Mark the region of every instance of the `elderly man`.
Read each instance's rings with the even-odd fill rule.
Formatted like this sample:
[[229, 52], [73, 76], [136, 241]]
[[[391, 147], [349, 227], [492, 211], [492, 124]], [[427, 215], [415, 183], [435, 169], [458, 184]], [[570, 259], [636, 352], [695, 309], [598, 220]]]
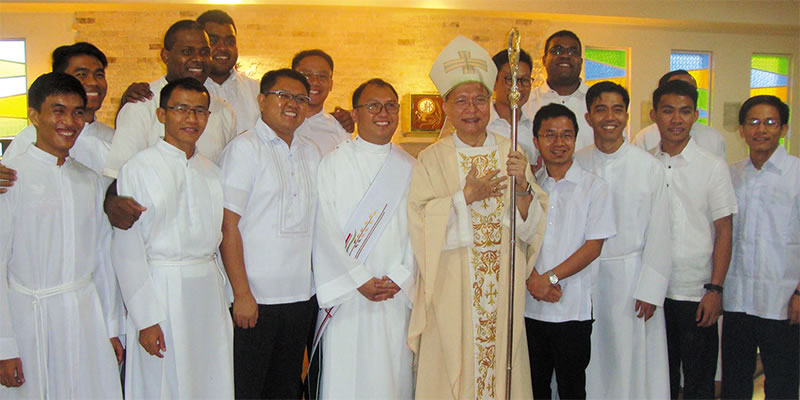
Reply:
[[[510, 350], [514, 367], [510, 391], [513, 398], [531, 398], [531, 391], [526, 342], [524, 338], [523, 311], [526, 292], [522, 284], [529, 275], [543, 238], [547, 198], [530, 175], [527, 160], [521, 153], [510, 148], [510, 142], [502, 136], [487, 132], [492, 89], [496, 81], [497, 70], [488, 53], [474, 42], [459, 36], [442, 51], [434, 63], [430, 76], [444, 100], [444, 111], [455, 127], [455, 133], [440, 140], [419, 154], [420, 163], [414, 168], [409, 195], [409, 230], [419, 270], [416, 296], [409, 329], [409, 341], [418, 359], [416, 398], [505, 398], [506, 358]], [[516, 218], [517, 228], [515, 275], [517, 290], [513, 293], [514, 315], [508, 315], [509, 284], [510, 218]], [[508, 318], [513, 318], [514, 330], [511, 343], [506, 342]], [[517, 178], [516, 187], [509, 187], [504, 172]], [[517, 196], [517, 210], [510, 210], [511, 196]]]

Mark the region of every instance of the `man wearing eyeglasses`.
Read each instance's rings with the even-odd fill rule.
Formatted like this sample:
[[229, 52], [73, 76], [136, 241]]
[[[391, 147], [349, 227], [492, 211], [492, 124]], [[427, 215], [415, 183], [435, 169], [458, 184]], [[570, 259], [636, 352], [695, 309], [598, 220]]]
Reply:
[[[579, 116], [585, 115], [587, 111], [585, 97], [588, 87], [580, 78], [582, 66], [582, 46], [580, 40], [576, 34], [567, 30], [562, 30], [554, 33], [546, 40], [542, 60], [546, 73], [546, 82], [532, 91], [530, 100], [527, 104], [527, 115], [535, 115], [538, 110], [544, 106], [551, 103], [564, 105]], [[593, 143], [593, 134], [579, 135], [575, 143], [575, 150], [579, 150]], [[583, 118], [578, 118], [578, 130], [582, 132], [592, 132], [591, 128]]]
[[734, 217], [733, 254], [724, 299], [725, 320], [722, 329], [722, 399], [752, 398], [753, 394], [753, 377], [758, 349], [765, 374], [764, 391], [767, 398], [798, 398], [800, 339], [800, 246], [800, 159], [788, 154], [779, 141], [788, 133], [789, 107], [775, 96], [762, 95], [749, 98], [742, 106], [739, 113], [739, 132], [749, 147], [749, 157], [732, 165], [731, 171], [736, 197], [742, 211]]
[[152, 146], [138, 153], [122, 166], [117, 181], [119, 195], [135, 198], [149, 210], [128, 230], [115, 229], [112, 241], [112, 262], [117, 274], [128, 311], [126, 378], [126, 397], [139, 399], [214, 398], [231, 398], [233, 394], [233, 336], [231, 320], [224, 297], [222, 272], [214, 256], [222, 238], [223, 198], [219, 168], [199, 153], [196, 145], [209, 119], [210, 96], [204, 85], [192, 77], [172, 80], [160, 91], [157, 118], [165, 125], [165, 137]]
[[301, 375], [305, 345], [311, 329], [316, 308], [311, 267], [312, 234], [316, 209], [316, 174], [321, 155], [315, 144], [295, 133], [303, 121], [311, 102], [308, 96], [310, 85], [302, 74], [290, 69], [269, 71], [262, 77], [258, 101], [262, 116], [254, 127], [230, 142], [220, 159], [225, 205], [222, 227], [223, 239], [220, 250], [232, 291], [232, 312], [234, 323], [234, 373], [237, 398], [299, 399], [301, 395]]
[[[170, 26], [164, 37], [164, 46], [160, 53], [161, 59], [166, 65], [166, 75], [160, 79], [151, 83], [150, 88], [153, 93], [158, 93], [168, 82], [188, 77], [204, 82], [208, 75], [208, 65], [210, 61], [210, 50], [208, 37], [201, 25], [191, 20], [181, 20]], [[120, 109], [116, 122], [116, 128], [103, 173], [107, 176], [115, 179], [121, 166], [136, 153], [157, 143], [164, 135], [164, 126], [156, 116], [160, 95], [154, 95], [151, 99], [141, 102], [127, 103]], [[211, 94], [208, 123], [197, 143], [198, 150], [208, 159], [215, 163], [226, 144], [236, 135], [236, 120], [233, 110], [222, 100]], [[105, 204], [105, 209], [113, 226], [123, 229], [129, 228], [145, 210], [136, 200], [129, 197], [116, 196], [116, 185], [112, 182]]]
[[322, 159], [318, 172], [319, 197], [313, 249], [314, 278], [322, 317], [319, 330], [320, 342], [315, 352], [321, 352], [321, 376], [310, 376], [311, 381], [319, 378], [320, 383], [316, 398], [322, 399], [413, 399], [412, 353], [407, 345], [407, 330], [415, 286], [416, 269], [408, 233], [407, 204], [410, 175], [416, 160], [391, 141], [399, 121], [398, 95], [390, 84], [380, 79], [371, 79], [358, 87], [352, 95], [353, 117], [358, 127], [358, 136], [339, 145]]
[[731, 257], [732, 215], [737, 213], [737, 204], [727, 162], [699, 146], [690, 136], [690, 131], [697, 118], [697, 89], [682, 80], [672, 80], [657, 88], [653, 94], [653, 108], [649, 115], [657, 124], [661, 138], [659, 148], [654, 149], [655, 156], [664, 166], [666, 173], [666, 188], [670, 201], [672, 236], [672, 271], [664, 305], [667, 339], [671, 397], [675, 400], [680, 394], [680, 376], [683, 371], [683, 399], [714, 398], [714, 378], [717, 364], [718, 342], [717, 320], [722, 312], [723, 286]]
[[350, 138], [353, 130], [353, 122], [351, 114], [337, 106], [333, 114], [329, 114], [324, 111], [324, 104], [330, 92], [333, 88], [333, 79], [334, 65], [332, 57], [323, 51], [318, 49], [300, 51], [293, 57], [291, 68], [306, 76], [311, 88], [309, 94], [311, 101], [306, 119], [297, 132], [299, 136], [303, 136], [315, 143], [319, 147], [322, 154], [326, 154], [338, 144]]
[[551, 399], [551, 381], [554, 370], [558, 393], [561, 399], [586, 399], [586, 369], [591, 355], [592, 309], [592, 290], [597, 258], [601, 253], [605, 240], [617, 234], [610, 188], [605, 181], [584, 169], [573, 159], [576, 137], [580, 133], [575, 115], [568, 107], [558, 104], [549, 104], [538, 111], [533, 120], [534, 143], [540, 152], [544, 165], [536, 174], [537, 182], [549, 196], [550, 206], [541, 253], [526, 283], [528, 291], [525, 307], [525, 320], [534, 399]]
[[[508, 97], [511, 90], [512, 80], [507, 49], [503, 50], [491, 57], [498, 70], [498, 74], [494, 87], [495, 100], [493, 105], [490, 109], [490, 121], [487, 127], [488, 131], [499, 134], [507, 138], [511, 137], [511, 127], [512, 119], [510, 102]], [[518, 145], [524, 149], [527, 157], [532, 164], [536, 164], [538, 157], [538, 152], [533, 145], [532, 126], [532, 120], [522, 108], [528, 101], [531, 92], [532, 76], [531, 78], [532, 60], [529, 54], [521, 49], [519, 57], [517, 76], [517, 84], [520, 95], [517, 119], [518, 129]]]
[[[526, 158], [521, 152], [514, 151], [505, 137], [487, 131], [491, 105], [491, 92], [496, 82], [497, 70], [488, 53], [477, 44], [460, 35], [441, 52], [431, 68], [430, 77], [444, 100], [444, 111], [456, 130], [453, 135], [446, 136], [418, 154], [420, 163], [414, 166], [408, 200], [408, 212], [410, 235], [419, 270], [416, 293], [409, 329], [409, 343], [417, 356], [418, 366], [415, 397], [422, 399], [504, 398], [506, 391], [506, 358], [511, 350], [513, 363], [510, 392], [512, 398], [530, 398], [531, 394], [523, 316], [525, 293], [521, 284], [528, 276], [539, 249], [544, 232], [544, 216], [547, 211], [547, 197], [535, 183]], [[510, 241], [510, 218], [516, 218], [515, 273], [516, 288], [513, 292], [514, 315], [509, 315]], [[507, 341], [506, 328], [509, 318], [513, 318], [514, 326], [511, 345]], [[509, 187], [507, 174], [517, 177], [516, 187]], [[516, 196], [517, 210], [511, 209], [511, 196]]]

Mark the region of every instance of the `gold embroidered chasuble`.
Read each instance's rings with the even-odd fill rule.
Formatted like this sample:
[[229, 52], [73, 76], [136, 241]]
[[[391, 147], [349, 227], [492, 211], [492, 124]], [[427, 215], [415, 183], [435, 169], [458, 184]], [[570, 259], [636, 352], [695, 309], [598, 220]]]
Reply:
[[[453, 194], [462, 189], [464, 178], [475, 163], [479, 177], [495, 169], [505, 172], [510, 140], [494, 135], [496, 145], [471, 148], [456, 147], [452, 137], [445, 137], [419, 154], [419, 162], [413, 171], [409, 199], [409, 230], [418, 264], [417, 292], [409, 329], [409, 344], [416, 355], [417, 371], [416, 398], [498, 398], [505, 398], [507, 339], [507, 314], [509, 258], [509, 232], [508, 223], [511, 213], [507, 210], [513, 190], [507, 190], [504, 197], [475, 202], [468, 206], [472, 224], [472, 245], [443, 251]], [[541, 246], [546, 221], [547, 195], [536, 185], [532, 174], [526, 176], [535, 192], [533, 205], [540, 209], [535, 216], [535, 233], [530, 243], [516, 239], [516, 287], [514, 299], [514, 319], [512, 385], [512, 398], [528, 398], [532, 397], [527, 347], [524, 329], [525, 279], [529, 276]]]

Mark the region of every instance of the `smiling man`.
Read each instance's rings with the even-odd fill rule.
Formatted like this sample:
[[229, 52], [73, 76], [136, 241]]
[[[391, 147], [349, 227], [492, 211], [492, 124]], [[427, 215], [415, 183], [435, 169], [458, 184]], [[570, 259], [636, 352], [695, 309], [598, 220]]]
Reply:
[[[415, 301], [409, 328], [409, 344], [417, 356], [418, 366], [415, 397], [420, 398], [506, 398], [506, 357], [511, 348], [513, 360], [511, 398], [531, 398], [523, 315], [525, 292], [521, 285], [513, 292], [514, 314], [509, 316], [510, 218], [516, 218], [515, 280], [520, 285], [529, 275], [543, 238], [547, 198], [533, 180], [527, 160], [522, 153], [511, 149], [510, 141], [501, 135], [487, 132], [492, 89], [495, 85], [497, 70], [488, 53], [477, 44], [459, 35], [440, 53], [430, 70], [430, 77], [444, 100], [444, 111], [456, 129], [454, 134], [441, 139], [419, 154], [419, 163], [414, 167], [408, 199], [408, 212], [410, 235], [419, 270]], [[513, 346], [508, 344], [505, 328], [509, 318], [514, 319]], [[507, 174], [517, 177], [516, 187], [508, 187]], [[517, 196], [517, 210], [510, 209], [511, 196]]]
[[[510, 101], [508, 97], [511, 90], [512, 81], [507, 50], [503, 50], [491, 57], [498, 70], [498, 74], [494, 86], [495, 100], [490, 111], [490, 121], [487, 127], [488, 131], [499, 134], [507, 138], [511, 137], [511, 126], [512, 118]], [[517, 112], [518, 134], [518, 143], [525, 151], [526, 155], [531, 162], [535, 164], [538, 158], [538, 152], [533, 145], [532, 126], [532, 119], [522, 108], [528, 101], [531, 92], [532, 80], [531, 72], [532, 66], [532, 60], [529, 54], [521, 49], [519, 57], [517, 76], [517, 82], [520, 98], [518, 103], [519, 107]]]
[[540, 257], [535, 260], [535, 267], [526, 282], [528, 291], [525, 307], [525, 320], [534, 399], [551, 399], [550, 383], [554, 372], [559, 396], [564, 399], [586, 399], [586, 379], [585, 370], [590, 360], [593, 304], [591, 291], [595, 281], [593, 269], [597, 269], [595, 261], [600, 254], [606, 239], [614, 236], [616, 231], [610, 191], [607, 182], [588, 172], [573, 160], [576, 138], [579, 133], [576, 117], [568, 107], [558, 104], [549, 104], [538, 111], [533, 120], [534, 143], [542, 156], [543, 166], [536, 174], [537, 182], [549, 196], [550, 208]]
[[234, 109], [237, 121], [236, 132], [240, 133], [253, 127], [259, 118], [260, 114], [256, 99], [259, 92], [259, 82], [235, 70], [238, 60], [238, 32], [232, 17], [222, 10], [209, 10], [199, 16], [196, 21], [201, 25], [208, 35], [211, 48], [208, 79], [204, 83], [210, 93], [222, 98]]
[[591, 398], [625, 399], [668, 398], [669, 392], [665, 324], [662, 307], [671, 271], [670, 223], [665, 183], [665, 172], [660, 163], [651, 155], [625, 141], [624, 132], [628, 122], [629, 95], [625, 88], [613, 82], [605, 81], [594, 85], [587, 91], [586, 100], [588, 112], [584, 117], [594, 132], [594, 146], [587, 147], [576, 153], [575, 160], [586, 170], [604, 179], [610, 186], [617, 230], [616, 235], [606, 240], [599, 258], [597, 277], [593, 292], [593, 318], [591, 359], [587, 369], [587, 396]]
[[[62, 46], [55, 49], [52, 55], [52, 72], [62, 72], [76, 77], [83, 85], [87, 95], [87, 102], [84, 114], [85, 124], [75, 144], [70, 151], [70, 155], [78, 161], [101, 175], [110, 148], [114, 130], [95, 118], [96, 113], [101, 107], [108, 90], [105, 74], [105, 69], [108, 64], [105, 54], [92, 44], [85, 42], [79, 42], [72, 45]], [[31, 125], [20, 131], [3, 154], [3, 160], [6, 164], [25, 151], [36, 139], [35, 126]], [[0, 165], [0, 180], [3, 176], [4, 168]]]
[[311, 259], [312, 239], [316, 209], [316, 173], [320, 158], [317, 145], [294, 133], [304, 120], [310, 103], [308, 82], [302, 74], [289, 68], [267, 72], [262, 79], [258, 99], [262, 116], [253, 129], [239, 136], [228, 145], [221, 159], [225, 205], [223, 221], [223, 240], [220, 249], [232, 291], [232, 313], [234, 321], [234, 349], [236, 398], [261, 398], [300, 399], [302, 390], [301, 379], [305, 345], [313, 324], [313, 317], [317, 308], [312, 281]]
[[87, 100], [82, 83], [65, 73], [54, 72], [38, 77], [31, 86], [28, 95], [28, 115], [36, 131], [36, 141], [8, 164], [25, 176], [8, 193], [0, 196], [0, 291], [0, 386], [0, 399], [67, 398], [121, 399], [122, 395], [114, 352], [121, 358], [122, 348], [118, 339], [122, 307], [106, 244], [111, 234], [107, 219], [102, 215], [102, 199], [105, 189], [100, 176], [70, 157], [69, 153], [84, 126], [84, 110]]
[[764, 391], [767, 398], [798, 398], [798, 383], [800, 379], [800, 327], [800, 245], [800, 159], [787, 154], [779, 140], [786, 135], [789, 125], [789, 107], [775, 96], [761, 95], [746, 100], [739, 111], [739, 133], [744, 139], [750, 151], [748, 158], [733, 165], [731, 170], [736, 197], [742, 211], [734, 217], [733, 254], [724, 301], [725, 313], [722, 336], [722, 399], [752, 398], [753, 394], [753, 375], [758, 353], [765, 369]]
[[[551, 103], [564, 105], [580, 117], [587, 112], [585, 97], [588, 87], [580, 78], [583, 61], [582, 56], [582, 45], [577, 35], [569, 30], [562, 30], [554, 33], [546, 40], [542, 60], [546, 73], [546, 82], [532, 91], [530, 100], [527, 104], [526, 111], [527, 115], [535, 115], [538, 110], [544, 106]], [[575, 146], [576, 151], [593, 143], [593, 135], [585, 134], [578, 136]], [[591, 128], [583, 118], [579, 118], [577, 129], [582, 132], [591, 132]]]
[[654, 91], [651, 118], [656, 122], [661, 136], [660, 147], [654, 150], [656, 157], [664, 166], [666, 173], [666, 189], [669, 197], [672, 232], [672, 271], [664, 305], [667, 338], [671, 396], [675, 399], [679, 397], [681, 369], [684, 377], [683, 398], [714, 398], [714, 381], [718, 351], [717, 320], [722, 311], [722, 298], [723, 286], [731, 257], [732, 217], [737, 211], [737, 204], [728, 167], [724, 160], [699, 146], [690, 136], [690, 131], [698, 116], [696, 107], [697, 90], [687, 82], [675, 80], [666, 83]]
[[352, 116], [338, 106], [332, 115], [324, 111], [324, 104], [330, 92], [333, 88], [333, 79], [334, 65], [332, 57], [323, 51], [318, 49], [300, 51], [292, 60], [292, 69], [297, 71], [304, 75], [310, 84], [309, 96], [311, 100], [306, 120], [298, 130], [298, 135], [303, 136], [315, 143], [319, 148], [322, 154], [326, 154], [338, 144], [352, 137], [346, 128], [341, 125], [352, 125]]
[[[207, 34], [197, 22], [190, 20], [182, 20], [173, 24], [166, 32], [160, 56], [166, 67], [166, 75], [160, 79], [151, 83], [149, 88], [157, 94], [168, 82], [183, 78], [190, 77], [202, 82], [206, 81], [210, 60], [210, 48]], [[159, 96], [155, 95], [151, 99], [141, 102], [127, 103], [120, 109], [116, 122], [116, 129], [103, 172], [107, 177], [116, 178], [120, 167], [136, 153], [157, 143], [164, 135], [164, 124], [156, 117], [156, 111], [159, 106]], [[208, 159], [215, 163], [226, 144], [236, 136], [236, 119], [230, 106], [216, 96], [211, 95], [209, 109], [210, 115], [203, 134], [197, 142], [198, 150]], [[105, 206], [106, 211], [113, 226], [123, 229], [129, 228], [138, 218], [145, 209], [132, 198], [116, 196], [116, 185], [111, 183]]]
[[136, 154], [121, 168], [117, 184], [120, 195], [136, 198], [149, 210], [128, 230], [115, 229], [112, 245], [113, 262], [128, 310], [126, 378], [126, 397], [139, 399], [214, 398], [224, 399], [233, 397], [232, 323], [223, 294], [223, 279], [214, 256], [222, 238], [221, 230], [223, 201], [219, 168], [199, 153], [195, 145], [207, 124], [210, 99], [207, 89], [194, 78], [182, 78], [171, 81], [160, 91], [157, 117], [165, 127], [165, 137], [154, 145]]
[[[319, 206], [315, 229], [313, 257], [315, 283], [320, 307], [330, 309], [321, 315], [333, 314], [324, 322], [321, 340], [322, 364], [318, 399], [409, 399], [413, 398], [412, 353], [407, 345], [407, 330], [415, 286], [416, 269], [408, 233], [407, 200], [410, 177], [415, 160], [391, 140], [398, 124], [400, 107], [395, 89], [382, 79], [373, 79], [359, 85], [352, 97], [353, 117], [358, 127], [358, 136], [341, 144], [323, 158], [319, 170]], [[359, 230], [366, 224], [372, 229], [370, 235], [358, 235]], [[377, 220], [375, 211], [383, 215]]]

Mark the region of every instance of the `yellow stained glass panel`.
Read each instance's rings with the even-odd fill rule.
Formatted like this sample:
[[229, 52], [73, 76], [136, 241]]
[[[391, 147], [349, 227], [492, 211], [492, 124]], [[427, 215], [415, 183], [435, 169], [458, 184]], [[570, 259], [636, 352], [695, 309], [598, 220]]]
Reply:
[[23, 94], [21, 95], [12, 96], [4, 98], [0, 98], [0, 117], [27, 118], [27, 95]]
[[788, 88], [784, 86], [784, 87], [755, 88], [750, 88], [750, 96], [763, 95], [772, 95], [777, 97], [783, 101], [783, 102], [787, 102], [788, 94]]

